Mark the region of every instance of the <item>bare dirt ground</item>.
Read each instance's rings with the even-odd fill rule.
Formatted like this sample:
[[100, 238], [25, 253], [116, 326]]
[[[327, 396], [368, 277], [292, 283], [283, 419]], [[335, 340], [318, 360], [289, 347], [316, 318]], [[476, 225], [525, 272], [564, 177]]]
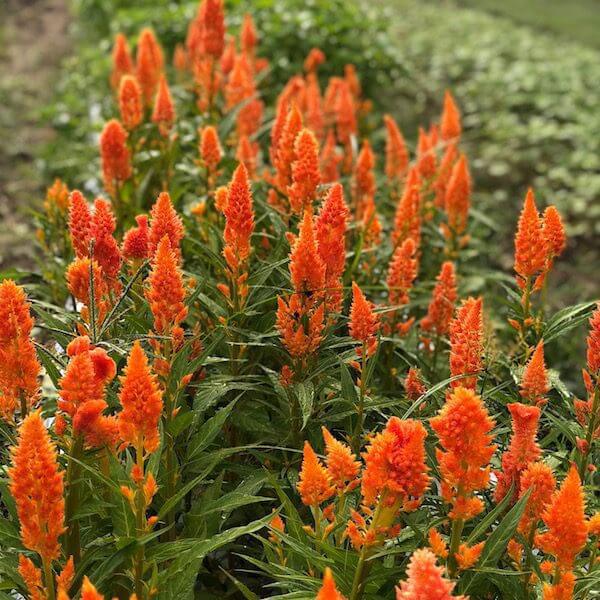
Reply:
[[34, 251], [33, 234], [29, 210], [39, 204], [44, 192], [41, 178], [35, 167], [36, 148], [50, 140], [53, 134], [51, 125], [40, 121], [39, 110], [51, 100], [53, 87], [63, 57], [68, 53], [70, 46], [68, 31], [71, 18], [68, 8], [68, 0], [8, 0], [0, 5], [0, 272], [13, 267], [28, 268], [33, 264]]

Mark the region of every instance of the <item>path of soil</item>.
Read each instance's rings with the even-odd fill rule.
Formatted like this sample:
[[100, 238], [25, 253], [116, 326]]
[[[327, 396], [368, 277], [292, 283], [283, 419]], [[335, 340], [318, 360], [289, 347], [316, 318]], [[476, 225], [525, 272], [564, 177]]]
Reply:
[[8, 0], [0, 10], [0, 271], [14, 267], [31, 268], [34, 246], [28, 210], [39, 202], [43, 194], [43, 184], [35, 166], [36, 147], [52, 139], [52, 126], [39, 120], [39, 110], [51, 100], [55, 81], [63, 58], [68, 52], [70, 42], [68, 32], [71, 16], [68, 9], [68, 0]]

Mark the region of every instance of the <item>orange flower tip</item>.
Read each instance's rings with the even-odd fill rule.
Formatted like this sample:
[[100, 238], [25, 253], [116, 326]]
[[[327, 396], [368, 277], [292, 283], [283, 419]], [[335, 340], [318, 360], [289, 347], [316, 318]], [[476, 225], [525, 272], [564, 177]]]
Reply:
[[104, 596], [97, 592], [97, 591], [90, 581], [87, 576], [84, 576], [82, 585], [81, 594], [81, 600], [103, 600]]
[[305, 441], [303, 452], [303, 459], [298, 481], [297, 487], [303, 503], [308, 506], [318, 506], [332, 496], [334, 491], [328, 472], [317, 456], [309, 442]]
[[365, 297], [362, 291], [356, 282], [352, 282], [352, 302], [350, 312], [350, 335], [365, 346], [369, 355], [373, 354], [377, 346], [377, 334], [379, 330], [379, 319], [373, 310], [373, 306]]
[[333, 575], [330, 568], [326, 567], [324, 572], [322, 586], [319, 591], [316, 597], [316, 600], [343, 600], [343, 597], [337, 589]]
[[444, 104], [440, 127], [443, 140], [448, 141], [457, 138], [461, 135], [461, 130], [460, 113], [453, 97], [449, 90], [446, 90], [444, 97]]

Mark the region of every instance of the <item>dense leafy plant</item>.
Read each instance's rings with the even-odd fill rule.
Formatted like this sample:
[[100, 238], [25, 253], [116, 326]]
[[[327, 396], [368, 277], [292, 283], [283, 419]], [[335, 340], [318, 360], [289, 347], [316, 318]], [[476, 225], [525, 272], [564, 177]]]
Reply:
[[[458, 106], [447, 92], [441, 117], [420, 131], [417, 152], [411, 153], [391, 116], [378, 123], [351, 63], [329, 80], [324, 75], [325, 55], [315, 48], [269, 107], [261, 93], [272, 57], [263, 52], [252, 16], [245, 16], [235, 48], [226, 40], [221, 1], [203, 0], [169, 66], [153, 30], [139, 33], [134, 60], [126, 36], [117, 36], [112, 55], [112, 94], [101, 100], [109, 114], [99, 139], [102, 193], [91, 205], [82, 192], [59, 180], [50, 188], [37, 222], [45, 258], [42, 282], [29, 293], [9, 278], [0, 283], [0, 429], [7, 468], [1, 481], [0, 558], [4, 596], [19, 594], [35, 598], [260, 598], [452, 598], [586, 598], [598, 585], [597, 441], [600, 421], [600, 311], [590, 301], [549, 313], [550, 276], [566, 245], [562, 217], [553, 205], [540, 213], [529, 190], [515, 231], [514, 278], [488, 269], [490, 221], [471, 207], [471, 181]], [[547, 363], [545, 351], [590, 320], [586, 358], [581, 357], [586, 401], [573, 396], [575, 376]]]

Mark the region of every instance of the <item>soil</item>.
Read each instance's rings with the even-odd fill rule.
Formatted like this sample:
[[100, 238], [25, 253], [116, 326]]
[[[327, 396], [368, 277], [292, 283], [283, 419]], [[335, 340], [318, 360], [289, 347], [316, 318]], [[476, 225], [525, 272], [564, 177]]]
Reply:
[[44, 193], [42, 181], [35, 164], [36, 151], [39, 146], [50, 141], [53, 135], [52, 125], [39, 119], [40, 110], [52, 100], [53, 85], [63, 59], [70, 51], [69, 27], [71, 20], [67, 0], [7, 0], [0, 9], [0, 258], [0, 273], [10, 268], [30, 269], [34, 263], [35, 244], [33, 238], [30, 210], [39, 205]]

